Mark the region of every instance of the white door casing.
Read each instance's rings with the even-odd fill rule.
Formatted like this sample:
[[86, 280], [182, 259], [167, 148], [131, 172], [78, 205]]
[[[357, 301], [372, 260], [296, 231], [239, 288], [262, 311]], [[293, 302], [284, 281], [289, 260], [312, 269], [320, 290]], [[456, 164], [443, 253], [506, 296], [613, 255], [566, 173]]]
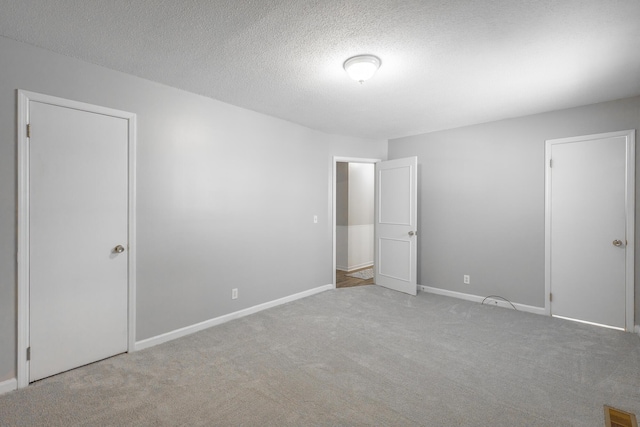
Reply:
[[[18, 386], [23, 387], [32, 381], [132, 349], [134, 338], [135, 282], [135, 115], [123, 112], [19, 90], [19, 128], [25, 132], [19, 134], [19, 291]], [[32, 360], [26, 361], [26, 350], [30, 346]], [[121, 254], [114, 249], [121, 244], [124, 250]], [[26, 135], [26, 124], [30, 124], [30, 136]]]
[[417, 157], [411, 157], [376, 163], [375, 241], [375, 284], [412, 295], [417, 295], [417, 162]]
[[546, 305], [548, 314], [632, 331], [633, 325], [634, 280], [635, 150], [634, 130], [609, 133], [551, 140], [547, 141], [546, 150], [547, 166], [545, 236], [546, 266], [545, 276], [547, 300]]

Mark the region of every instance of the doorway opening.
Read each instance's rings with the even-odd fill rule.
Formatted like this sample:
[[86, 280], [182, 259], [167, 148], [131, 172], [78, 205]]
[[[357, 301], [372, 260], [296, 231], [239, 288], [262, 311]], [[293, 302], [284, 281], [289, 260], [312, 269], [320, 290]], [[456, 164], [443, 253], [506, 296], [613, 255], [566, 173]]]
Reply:
[[375, 165], [379, 160], [375, 159], [341, 158], [336, 156], [334, 160], [333, 189], [333, 219], [334, 241], [333, 255], [334, 265], [334, 287], [339, 288], [369, 285], [374, 284], [374, 209], [375, 187]]

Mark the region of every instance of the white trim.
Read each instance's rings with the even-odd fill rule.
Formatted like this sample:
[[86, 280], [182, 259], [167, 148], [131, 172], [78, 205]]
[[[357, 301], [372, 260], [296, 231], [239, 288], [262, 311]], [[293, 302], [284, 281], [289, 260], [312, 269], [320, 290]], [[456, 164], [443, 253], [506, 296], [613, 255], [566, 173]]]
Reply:
[[22, 90], [18, 90], [18, 115], [17, 119], [18, 127], [17, 149], [18, 157], [18, 245], [17, 250], [18, 272], [18, 299], [17, 368], [17, 388], [23, 388], [29, 384], [29, 364], [26, 358], [26, 351], [29, 346], [29, 230], [29, 139], [26, 134], [26, 125], [30, 122], [29, 111], [29, 103], [33, 101], [125, 119], [128, 123], [129, 150], [128, 157], [128, 187], [128, 235], [129, 239], [128, 258], [129, 265], [128, 274], [128, 351], [133, 351], [135, 342], [135, 328], [136, 262], [136, 179], [136, 114], [113, 109]]
[[17, 296], [17, 323], [17, 370], [16, 374], [17, 387], [24, 387], [28, 385], [29, 373], [29, 367], [26, 358], [26, 351], [29, 341], [29, 215], [29, 140], [26, 136], [26, 126], [29, 121], [29, 99], [26, 93], [18, 90], [18, 145], [17, 149], [18, 161], [18, 212], [17, 261], [18, 265], [17, 272], [18, 291]]
[[129, 179], [128, 188], [129, 192], [128, 231], [128, 282], [129, 286], [128, 303], [128, 352], [135, 351], [136, 333], [136, 320], [137, 270], [137, 165], [137, 116], [131, 113], [128, 130], [129, 134], [129, 155], [128, 159], [129, 165]]
[[341, 268], [340, 266], [336, 267], [336, 269], [342, 271], [347, 271], [345, 272], [350, 273], [353, 271], [359, 270], [362, 268], [373, 267], [373, 263], [372, 261], [368, 261], [358, 265], [353, 265], [350, 267], [345, 267]]
[[634, 327], [634, 331], [639, 335], [640, 335], [640, 325], [635, 325]]
[[184, 336], [189, 335], [214, 326], [236, 319], [287, 303], [333, 289], [334, 285], [328, 284], [295, 294], [248, 308], [211, 319], [189, 326], [185, 327], [153, 337], [139, 341], [135, 343], [135, 351], [141, 350], [161, 344]]
[[[336, 272], [337, 268], [336, 263], [336, 231], [337, 227], [336, 220], [336, 198], [337, 162], [355, 163], [365, 163], [374, 164], [383, 161], [380, 159], [333, 156], [332, 159], [332, 167], [331, 186], [330, 203], [332, 211], [332, 266], [333, 288], [336, 288]], [[375, 235], [374, 240], [375, 242]]]
[[[453, 291], [428, 286], [418, 285], [418, 290], [434, 294], [470, 301], [480, 303], [485, 299], [485, 297]], [[546, 313], [544, 308], [516, 303], [511, 303], [520, 311], [541, 315], [545, 315]], [[496, 299], [488, 298], [487, 301], [490, 301], [492, 306], [495, 306], [512, 309], [511, 304], [505, 301]]]
[[0, 382], [0, 395], [13, 391], [17, 389], [17, 381], [16, 378], [14, 378]]
[[635, 313], [635, 245], [635, 213], [636, 215], [635, 184], [636, 175], [635, 166], [636, 162], [635, 141], [635, 129], [628, 131], [627, 148], [627, 167], [626, 174], [627, 178], [626, 187], [626, 278], [626, 320], [625, 331], [632, 331], [634, 327]]
[[625, 198], [626, 218], [626, 237], [625, 284], [626, 288], [625, 295], [625, 331], [632, 331], [634, 327], [634, 320], [635, 254], [635, 129], [629, 130], [555, 139], [545, 140], [545, 299], [545, 311], [546, 315], [552, 315], [551, 304], [549, 297], [551, 289], [551, 169], [548, 165], [551, 160], [551, 145], [616, 137], [626, 137], [626, 194]]
[[549, 141], [545, 141], [545, 206], [544, 241], [545, 247], [544, 278], [544, 308], [546, 316], [551, 316], [551, 303], [550, 299], [551, 291], [551, 226], [550, 228], [551, 220], [551, 169], [550, 165], [551, 159], [551, 145]]

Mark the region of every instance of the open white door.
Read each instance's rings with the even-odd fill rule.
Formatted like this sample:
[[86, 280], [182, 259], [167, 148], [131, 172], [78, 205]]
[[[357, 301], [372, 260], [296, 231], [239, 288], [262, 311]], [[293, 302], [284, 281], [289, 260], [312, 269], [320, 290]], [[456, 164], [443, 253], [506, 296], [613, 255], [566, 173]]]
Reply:
[[375, 284], [412, 295], [417, 295], [417, 157], [411, 157], [376, 163], [376, 194], [375, 217]]

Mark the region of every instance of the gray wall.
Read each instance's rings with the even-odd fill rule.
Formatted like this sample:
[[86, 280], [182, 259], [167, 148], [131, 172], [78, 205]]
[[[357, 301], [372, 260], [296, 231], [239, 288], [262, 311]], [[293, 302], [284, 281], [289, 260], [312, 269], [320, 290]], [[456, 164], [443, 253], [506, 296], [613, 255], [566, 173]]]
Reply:
[[373, 264], [374, 204], [375, 165], [368, 163], [357, 163], [337, 162], [336, 167], [336, 268], [340, 270], [349, 271]]
[[348, 270], [348, 260], [349, 238], [348, 233], [349, 211], [349, 163], [343, 162], [337, 162], [336, 165], [336, 268], [340, 270]]
[[[16, 309], [16, 89], [22, 89], [138, 113], [138, 214], [137, 341], [258, 304], [331, 283], [333, 279], [331, 199], [332, 156], [386, 158], [387, 142], [328, 135], [284, 121], [49, 52], [0, 37], [0, 381], [15, 377]], [[231, 300], [231, 288], [239, 287], [239, 300]], [[319, 223], [313, 224], [313, 215], [318, 215]]]
[[349, 223], [349, 163], [345, 162], [336, 162], [336, 226], [347, 226]]
[[375, 174], [375, 165], [370, 163], [349, 163], [349, 177], [348, 181], [349, 189], [349, 194], [348, 225], [373, 225], [374, 221]]
[[[389, 141], [389, 159], [418, 156], [420, 175], [420, 204], [419, 208], [420, 252], [418, 280], [423, 285], [482, 296], [500, 295], [514, 302], [540, 307], [544, 307], [544, 232], [545, 140], [589, 134], [640, 128], [640, 96], [621, 100], [408, 137]], [[636, 279], [636, 325], [640, 316], [640, 282]], [[640, 276], [640, 247], [636, 251], [636, 278]], [[471, 285], [463, 285], [463, 274], [471, 275]], [[640, 196], [635, 197], [640, 207]]]

